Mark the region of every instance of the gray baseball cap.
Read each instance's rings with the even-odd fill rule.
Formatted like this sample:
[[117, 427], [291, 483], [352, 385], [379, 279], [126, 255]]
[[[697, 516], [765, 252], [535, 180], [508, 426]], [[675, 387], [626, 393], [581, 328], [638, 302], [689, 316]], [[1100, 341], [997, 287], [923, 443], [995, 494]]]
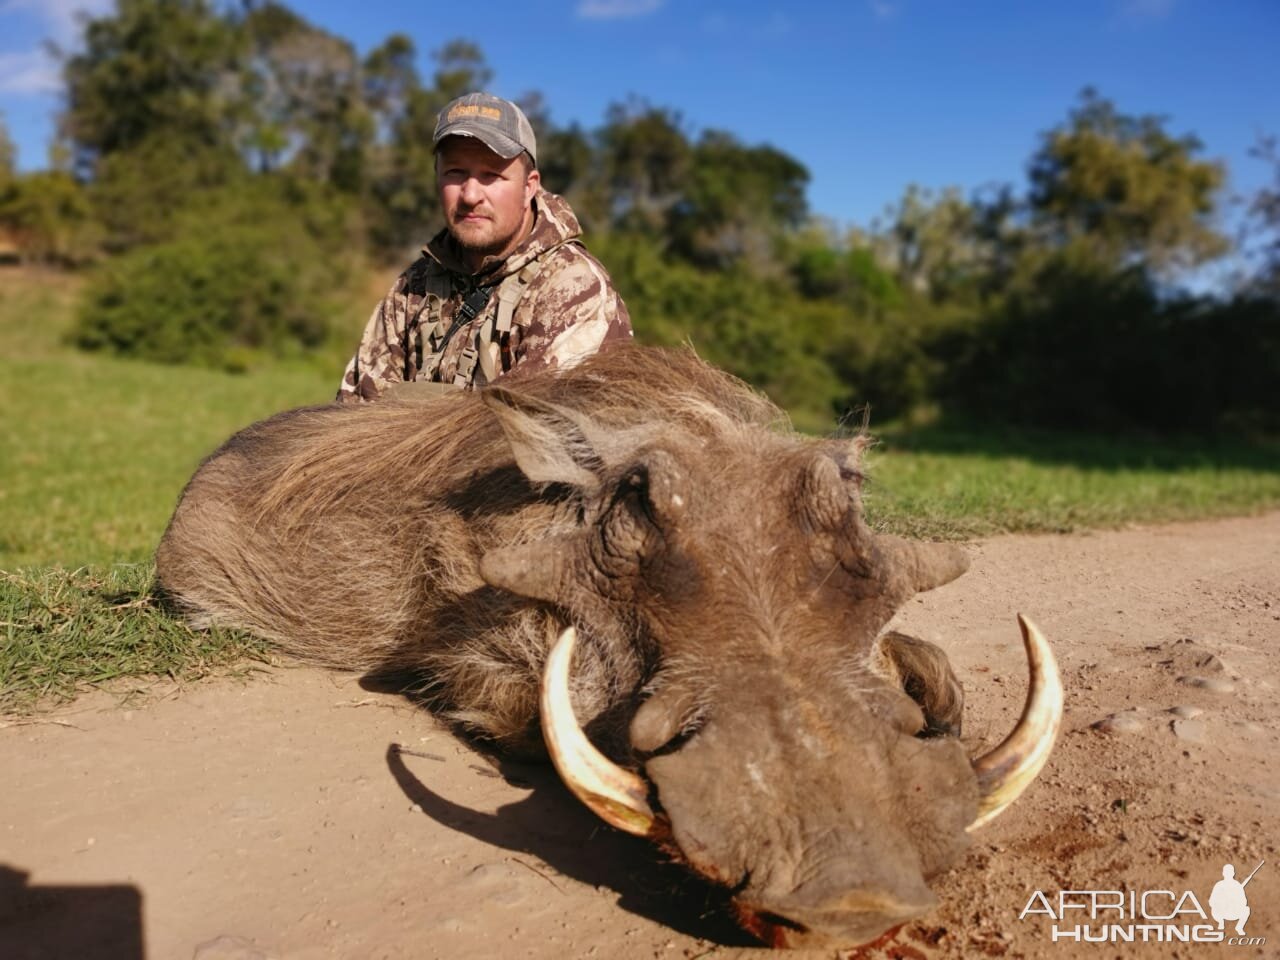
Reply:
[[439, 115], [432, 142], [437, 147], [444, 138], [450, 136], [467, 136], [477, 138], [502, 158], [513, 159], [526, 150], [536, 165], [536, 139], [526, 115], [513, 102], [485, 93], [471, 93], [458, 98], [448, 104]]

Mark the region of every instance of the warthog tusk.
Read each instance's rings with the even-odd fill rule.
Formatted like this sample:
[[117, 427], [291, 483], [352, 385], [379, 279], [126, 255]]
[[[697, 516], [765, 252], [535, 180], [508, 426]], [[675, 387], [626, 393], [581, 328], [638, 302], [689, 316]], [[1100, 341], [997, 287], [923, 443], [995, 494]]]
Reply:
[[557, 771], [570, 790], [590, 809], [608, 823], [629, 833], [641, 836], [653, 836], [660, 832], [658, 820], [647, 801], [648, 785], [642, 778], [610, 761], [587, 739], [576, 718], [570, 701], [569, 674], [577, 631], [571, 625], [561, 633], [548, 658], [543, 673], [540, 693], [541, 725], [549, 753]]
[[1056, 661], [1046, 640], [1034, 624], [1020, 614], [1018, 618], [1028, 659], [1030, 679], [1026, 702], [1019, 722], [1004, 742], [972, 763], [981, 790], [977, 816], [967, 829], [971, 831], [986, 824], [1017, 800], [1038, 774], [1048, 759], [1062, 723], [1064, 706], [1064, 693]]

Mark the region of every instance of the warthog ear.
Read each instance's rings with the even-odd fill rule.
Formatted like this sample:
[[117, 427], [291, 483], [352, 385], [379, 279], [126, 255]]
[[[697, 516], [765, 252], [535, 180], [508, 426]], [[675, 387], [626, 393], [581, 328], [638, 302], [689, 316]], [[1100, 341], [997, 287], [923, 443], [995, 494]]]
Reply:
[[498, 386], [491, 386], [481, 392], [482, 401], [495, 414], [512, 448], [517, 465], [530, 481], [546, 484], [559, 483], [593, 491], [599, 486], [598, 475], [603, 466], [597, 439], [601, 431], [588, 417], [575, 411]]

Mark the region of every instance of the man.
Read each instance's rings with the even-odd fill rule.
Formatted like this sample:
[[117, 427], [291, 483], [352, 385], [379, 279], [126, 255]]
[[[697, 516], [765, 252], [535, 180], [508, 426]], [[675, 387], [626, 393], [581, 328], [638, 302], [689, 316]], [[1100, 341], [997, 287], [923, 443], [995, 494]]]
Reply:
[[490, 382], [506, 373], [570, 365], [603, 348], [631, 339], [630, 316], [601, 264], [581, 246], [579, 223], [565, 199], [541, 189], [533, 130], [516, 104], [484, 93], [471, 93], [452, 102], [441, 112], [434, 134], [437, 184], [445, 225], [374, 310], [336, 396], [343, 403], [374, 400], [393, 384], [412, 380], [465, 388]]

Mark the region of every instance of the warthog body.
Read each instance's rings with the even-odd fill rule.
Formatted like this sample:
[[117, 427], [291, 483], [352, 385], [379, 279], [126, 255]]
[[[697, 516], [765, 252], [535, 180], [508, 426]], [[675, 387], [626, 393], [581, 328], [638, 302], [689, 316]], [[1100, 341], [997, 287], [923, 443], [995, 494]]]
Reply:
[[573, 369], [440, 399], [393, 395], [374, 405], [313, 407], [276, 416], [240, 432], [205, 462], [186, 489], [156, 556], [160, 585], [194, 623], [243, 626], [306, 658], [351, 669], [416, 671], [444, 713], [510, 749], [538, 750], [540, 678], [559, 630], [571, 624], [579, 637], [570, 680], [574, 710], [594, 739], [623, 764], [641, 772], [667, 844], [695, 870], [733, 889], [741, 923], [770, 943], [864, 942], [935, 903], [925, 879], [956, 861], [979, 803], [979, 779], [955, 736], [960, 690], [936, 647], [881, 632], [903, 601], [964, 571], [960, 550], [876, 536], [863, 523], [859, 440], [815, 440], [796, 436], [768, 401], [690, 355], [636, 348], [596, 357]]

